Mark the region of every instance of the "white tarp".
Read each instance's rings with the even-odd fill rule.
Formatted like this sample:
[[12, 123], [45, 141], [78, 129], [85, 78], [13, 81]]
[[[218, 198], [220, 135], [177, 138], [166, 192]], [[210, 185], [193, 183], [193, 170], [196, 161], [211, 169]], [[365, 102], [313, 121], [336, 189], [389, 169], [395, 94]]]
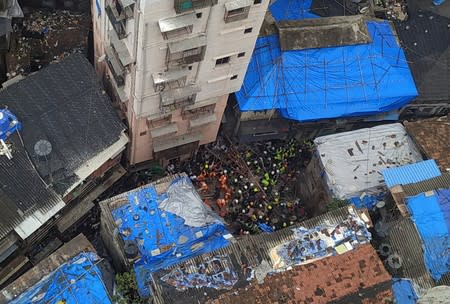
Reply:
[[376, 194], [383, 190], [384, 182], [381, 172], [384, 168], [396, 167], [407, 164], [417, 162], [422, 160], [421, 154], [404, 128], [400, 123], [396, 123], [368, 128], [320, 137], [315, 139], [316, 148], [325, 171], [325, 175], [328, 186], [333, 196], [342, 199], [347, 199], [365, 194]]

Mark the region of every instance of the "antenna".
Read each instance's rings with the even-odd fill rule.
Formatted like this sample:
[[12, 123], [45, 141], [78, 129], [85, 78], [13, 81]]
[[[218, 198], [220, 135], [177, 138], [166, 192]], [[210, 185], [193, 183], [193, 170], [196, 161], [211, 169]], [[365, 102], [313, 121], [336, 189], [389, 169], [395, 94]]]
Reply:
[[8, 159], [12, 159], [12, 153], [11, 144], [7, 140], [10, 135], [17, 131], [21, 130], [21, 125], [15, 116], [6, 108], [0, 110], [0, 155], [4, 155], [8, 157]]

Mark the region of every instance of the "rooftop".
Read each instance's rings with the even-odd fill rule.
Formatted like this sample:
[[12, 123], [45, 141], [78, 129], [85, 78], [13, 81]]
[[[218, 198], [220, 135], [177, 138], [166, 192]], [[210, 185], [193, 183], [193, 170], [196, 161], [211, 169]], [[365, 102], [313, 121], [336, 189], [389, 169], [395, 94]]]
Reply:
[[278, 273], [268, 276], [262, 284], [255, 284], [245, 288], [234, 290], [208, 302], [216, 304], [249, 303], [318, 303], [382, 303], [392, 297], [391, 284], [391, 277], [384, 268], [383, 264], [370, 244], [360, 246], [354, 250], [341, 255], [323, 259], [310, 264], [297, 266], [292, 269], [282, 273]]
[[[334, 260], [340, 261], [340, 257], [348, 252], [359, 252], [359, 248], [367, 246], [370, 237], [361, 218], [369, 218], [359, 214], [353, 206], [347, 206], [305, 221], [289, 229], [285, 229], [270, 233], [264, 233], [240, 238], [223, 248], [158, 271], [153, 274], [152, 290], [156, 303], [192, 303], [212, 301], [227, 296], [228, 292], [245, 295], [234, 300], [238, 303], [256, 303], [251, 301], [251, 295], [247, 298], [243, 289], [250, 290], [256, 286], [275, 286], [283, 286], [282, 283], [274, 285], [271, 276], [288, 278], [292, 275], [291, 268], [303, 267], [307, 271], [322, 263], [334, 265]], [[321, 286], [329, 286], [342, 283], [346, 285], [344, 271], [340, 269], [335, 272], [338, 282], [332, 283], [323, 277], [317, 283]], [[296, 292], [292, 285], [284, 286], [285, 302]], [[337, 293], [348, 295], [349, 288], [335, 288]], [[261, 303], [276, 303], [271, 301], [261, 299]], [[308, 242], [312, 242], [316, 244], [309, 246]], [[371, 281], [366, 287], [372, 287]], [[351, 226], [356, 229], [346, 229]], [[359, 275], [352, 270], [353, 275]]]
[[[216, 250], [228, 244], [228, 239], [232, 238], [222, 221], [217, 217], [211, 209], [204, 204], [188, 178], [183, 175], [163, 179], [165, 182], [156, 182], [114, 197], [101, 203], [103, 211], [111, 214], [115, 230], [117, 229], [124, 245], [122, 249], [134, 268], [140, 294], [145, 297], [149, 296], [148, 283], [151, 273], [201, 254]], [[107, 231], [115, 235], [116, 231]]]
[[51, 273], [43, 277], [40, 281], [13, 300], [9, 301], [10, 304], [47, 303], [79, 303], [102, 304], [111, 304], [112, 302], [107, 289], [103, 282], [102, 273], [98, 265], [101, 260], [95, 252], [82, 252], [57, 268]]
[[450, 5], [448, 1], [441, 6], [435, 6], [430, 2], [418, 0], [408, 0], [408, 7], [409, 19], [404, 22], [395, 21], [395, 24], [400, 42], [405, 51], [407, 59], [415, 80], [416, 86], [419, 92], [418, 101], [437, 102], [444, 102], [449, 100], [450, 92], [449, 84], [450, 80], [449, 66], [450, 62], [450, 34], [448, 25], [450, 24]]
[[89, 13], [73, 13], [63, 10], [46, 11], [34, 8], [25, 12], [24, 18], [20, 20], [14, 28], [13, 36], [14, 42], [6, 55], [7, 77], [10, 79], [18, 75], [27, 75], [33, 72], [41, 69], [52, 62], [57, 62], [72, 53], [79, 53], [86, 54], [87, 52], [90, 17]]
[[[8, 141], [12, 143], [13, 158], [0, 157], [0, 179], [3, 186], [0, 190], [1, 204], [3, 210], [0, 227], [0, 237], [2, 237], [27, 219], [27, 224], [18, 232], [21, 237], [27, 236], [64, 206], [61, 198], [77, 186], [95, 170], [110, 158], [118, 154], [124, 147], [128, 140], [123, 133], [125, 128], [113, 108], [110, 100], [104, 92], [92, 66], [82, 55], [74, 54], [57, 63], [51, 65], [0, 91], [0, 99], [3, 106], [7, 106], [17, 117], [22, 124], [22, 131], [11, 136]], [[48, 155], [40, 155], [36, 145], [40, 141], [46, 142]]]
[[444, 117], [434, 118], [404, 123], [407, 131], [416, 143], [424, 155], [428, 158], [436, 161], [443, 172], [450, 170], [450, 146], [448, 143], [448, 138], [450, 138], [450, 116], [446, 116]]
[[422, 160], [422, 156], [402, 125], [395, 123], [324, 136], [319, 137], [315, 139], [317, 154], [324, 169], [324, 176], [332, 195], [340, 199], [348, 199], [358, 206], [366, 206], [371, 209], [379, 199], [383, 199], [387, 191], [382, 174], [382, 170], [417, 162]]
[[40, 282], [42, 278], [48, 276], [60, 266], [68, 262], [77, 255], [82, 252], [95, 252], [93, 246], [83, 234], [79, 234], [70, 241], [62, 246], [48, 257], [41, 261], [13, 282], [0, 291], [0, 303], [4, 304], [18, 297], [27, 290]]
[[[402, 49], [395, 40], [395, 34], [387, 21], [364, 21], [363, 22], [367, 29], [370, 42], [361, 44], [311, 49], [282, 50], [292, 44], [296, 47], [303, 45], [293, 41], [299, 36], [298, 31], [288, 30], [282, 27], [293, 22], [281, 22], [282, 28], [279, 35], [271, 35], [258, 38], [241, 90], [235, 94], [241, 111], [257, 111], [277, 109], [284, 118], [300, 121], [306, 121], [354, 116], [368, 116], [398, 109], [413, 100], [417, 95], [417, 90]], [[338, 31], [345, 36], [350, 32], [345, 26], [333, 27], [334, 37]], [[360, 26], [360, 38], [364, 36], [364, 29]], [[328, 25], [323, 25], [323, 31], [328, 32]], [[330, 40], [329, 45], [342, 43]], [[302, 31], [303, 35], [310, 35], [309, 31]], [[291, 42], [286, 47], [286, 41]]]

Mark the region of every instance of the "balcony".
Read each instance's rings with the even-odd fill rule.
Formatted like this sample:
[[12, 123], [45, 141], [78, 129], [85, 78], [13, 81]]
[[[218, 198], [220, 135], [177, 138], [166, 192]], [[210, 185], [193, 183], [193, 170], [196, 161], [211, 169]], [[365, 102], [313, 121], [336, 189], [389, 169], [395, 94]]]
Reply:
[[190, 85], [188, 86], [171, 90], [167, 90], [160, 93], [161, 104], [161, 108], [162, 112], [173, 111], [182, 107], [191, 105], [195, 103], [196, 96], [199, 91], [200, 93], [200, 87], [196, 85]]
[[125, 82], [124, 75], [125, 77], [125, 70], [123, 66], [119, 60], [114, 50], [111, 46], [106, 46], [105, 49], [106, 57], [106, 61], [113, 76], [114, 80], [115, 80], [118, 87], [123, 86]]
[[245, 19], [248, 17], [251, 5], [253, 4], [253, 0], [234, 0], [229, 2], [225, 3], [225, 12], [224, 19], [225, 23], [228, 23]]
[[216, 5], [218, 2], [218, 0], [174, 0], [174, 8], [177, 14], [193, 11], [193, 10], [198, 9], [204, 8], [210, 6]]
[[123, 39], [127, 37], [126, 28], [126, 19], [125, 14], [120, 14], [117, 10], [115, 6], [111, 4], [107, 4], [105, 10], [106, 13], [119, 39]]
[[191, 72], [186, 68], [181, 68], [183, 69], [178, 69], [155, 73], [152, 75], [154, 86], [155, 92], [162, 91], [168, 89], [173, 89], [182, 87], [186, 84], [187, 77]]
[[202, 61], [205, 53], [207, 40], [205, 35], [201, 35], [187, 39], [170, 43], [168, 45], [166, 60], [169, 65], [182, 65], [191, 64], [197, 62]]
[[152, 138], [157, 138], [164, 137], [170, 135], [172, 135], [178, 132], [178, 128], [176, 123], [171, 123], [171, 124], [164, 126], [156, 128], [155, 128], [150, 131]]
[[189, 126], [191, 129], [196, 128], [203, 127], [206, 125], [217, 121], [217, 119], [215, 113], [212, 113], [205, 115], [194, 118], [189, 121]]
[[110, 40], [110, 42], [112, 46], [117, 54], [120, 61], [123, 66], [127, 66], [133, 62], [133, 60], [124, 41], [119, 39], [119, 38], [115, 30], [110, 30], [108, 33]]
[[194, 13], [190, 13], [188, 14], [182, 15], [174, 17], [162, 19], [158, 21], [159, 28], [165, 40], [171, 39], [192, 33], [194, 21], [195, 21], [196, 17]]

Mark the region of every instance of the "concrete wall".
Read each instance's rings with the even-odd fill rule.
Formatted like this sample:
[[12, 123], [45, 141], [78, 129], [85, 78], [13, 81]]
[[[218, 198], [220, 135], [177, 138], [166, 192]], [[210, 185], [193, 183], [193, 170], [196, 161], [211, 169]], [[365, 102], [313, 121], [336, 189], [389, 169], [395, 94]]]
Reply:
[[[263, 0], [261, 4], [251, 5], [248, 17], [242, 20], [226, 23], [224, 21], [226, 0], [219, 0], [217, 5], [195, 10], [195, 15], [192, 33], [165, 40], [158, 25], [159, 20], [182, 15], [175, 12], [173, 0], [137, 0], [133, 18], [127, 19], [126, 26], [127, 37], [122, 39], [135, 63], [126, 67], [125, 83], [121, 90], [126, 97], [122, 99], [128, 122], [131, 141], [129, 152], [129, 162], [134, 164], [150, 160], [154, 157], [153, 148], [154, 144], [150, 132], [154, 125], [148, 122], [163, 118], [160, 108], [160, 92], [154, 88], [152, 74], [167, 70], [166, 56], [169, 42], [184, 40], [202, 34], [206, 35], [207, 43], [204, 59], [200, 62], [189, 64], [190, 71], [185, 84], [194, 83], [202, 89], [196, 96], [195, 103], [188, 108], [201, 107], [206, 104], [217, 103], [214, 110], [216, 121], [195, 130], [189, 129], [189, 118], [184, 117], [182, 108], [172, 111], [169, 123], [176, 123], [179, 131], [172, 136], [187, 135], [194, 131], [202, 133], [199, 144], [209, 143], [216, 139], [229, 93], [240, 90], [269, 1]], [[104, 10], [108, 0], [93, 0], [92, 7], [96, 69], [100, 76], [113, 82], [112, 75], [103, 60], [104, 46], [109, 45], [108, 31], [113, 28]], [[216, 59], [230, 56], [229, 63], [216, 66]], [[248, 28], [252, 28], [252, 32], [244, 33]], [[238, 53], [246, 53], [238, 58]]]
[[[132, 164], [138, 163], [153, 159], [153, 139], [150, 132], [152, 128], [150, 122], [145, 118], [137, 118], [133, 112], [129, 111], [130, 118], [131, 142], [129, 153], [129, 159]], [[216, 137], [221, 124], [221, 120], [227, 103], [228, 95], [229, 94], [214, 98], [215, 107], [214, 112], [216, 116], [216, 121], [209, 124], [199, 129], [201, 136], [200, 145], [210, 143], [216, 140]], [[170, 123], [177, 123], [178, 131], [174, 136], [179, 136], [187, 134], [192, 130], [189, 127], [189, 120], [184, 118], [182, 114], [182, 110], [179, 109], [171, 113]]]

